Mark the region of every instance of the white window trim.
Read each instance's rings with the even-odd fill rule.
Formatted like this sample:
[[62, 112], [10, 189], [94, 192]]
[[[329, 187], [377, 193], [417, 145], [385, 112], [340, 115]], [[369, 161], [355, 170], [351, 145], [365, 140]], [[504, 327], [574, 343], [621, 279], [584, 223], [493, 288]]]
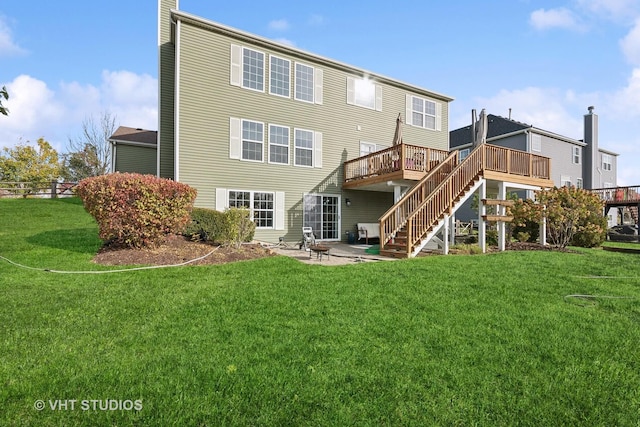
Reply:
[[[322, 158], [323, 136], [322, 132], [318, 132], [308, 129], [298, 128], [294, 128], [292, 145], [293, 147], [292, 158], [293, 156], [293, 165], [297, 167], [310, 168], [322, 168]], [[303, 165], [297, 164], [296, 159], [295, 151], [297, 147], [296, 144], [296, 135], [297, 131], [309, 132], [313, 135], [313, 139], [312, 148], [301, 147], [301, 149], [306, 150], [312, 150], [312, 165]]]
[[[306, 63], [300, 62], [295, 62], [293, 69], [293, 96], [294, 100], [311, 104], [316, 104], [320, 105], [323, 104], [323, 70]], [[297, 83], [297, 69], [298, 65], [299, 65], [311, 68], [313, 71], [313, 80], [312, 84], [313, 90], [313, 99], [311, 100], [302, 99], [298, 98]]]
[[[582, 151], [581, 147], [576, 146], [572, 146], [572, 164], [575, 164], [580, 165], [582, 162]], [[578, 159], [577, 163], [576, 161], [576, 156]]]
[[[465, 149], [460, 149], [458, 154], [459, 158], [459, 161], [463, 160], [467, 157], [468, 157], [471, 151], [471, 149], [469, 148], [463, 148]], [[464, 156], [463, 154], [464, 152]]]
[[[230, 77], [230, 84], [238, 87], [260, 93], [265, 93], [267, 74], [267, 54], [259, 50], [242, 46], [231, 44]], [[263, 73], [262, 90], [245, 86], [243, 77], [244, 61], [244, 50], [248, 50], [259, 53], [263, 55]]]
[[[293, 91], [292, 84], [292, 69], [291, 65], [292, 61], [288, 59], [279, 56], [273, 55], [269, 55], [269, 94], [283, 98], [290, 99]], [[289, 95], [284, 95], [272, 92], [271, 80], [272, 64], [273, 58], [280, 60], [285, 61], [289, 64], [289, 73], [288, 77], [289, 89]]]
[[373, 98], [374, 103], [373, 107], [359, 103], [356, 96], [356, 85], [358, 81], [362, 81], [365, 79], [359, 79], [351, 76], [347, 76], [347, 104], [352, 105], [358, 106], [364, 108], [377, 111], [382, 111], [382, 93], [383, 91], [382, 86], [373, 82], [370, 82], [373, 88], [374, 92], [374, 100]]
[[[268, 156], [267, 160], [269, 164], [282, 165], [289, 165], [291, 161], [291, 134], [290, 127], [276, 124], [268, 124]], [[287, 129], [288, 140], [287, 149], [287, 159], [286, 163], [281, 162], [277, 162], [271, 161], [271, 146], [283, 147], [285, 145], [273, 143], [271, 141], [271, 127], [278, 127]]]
[[542, 136], [538, 134], [534, 133], [531, 133], [531, 152], [541, 152], [542, 150]]
[[[406, 94], [405, 103], [406, 112], [405, 117], [405, 123], [408, 125], [432, 131], [442, 131], [442, 105], [440, 102], [424, 97]], [[418, 125], [413, 123], [413, 98], [419, 99], [423, 101], [423, 106], [425, 101], [431, 102], [435, 104], [435, 127], [434, 129], [423, 126]], [[426, 126], [426, 119], [424, 123]], [[424, 112], [423, 115], [427, 115]]]
[[[333, 239], [329, 239], [325, 238], [321, 240], [326, 241], [341, 241], [340, 237], [342, 232], [342, 196], [338, 194], [324, 193], [303, 193], [303, 197], [302, 201], [303, 207], [303, 222], [304, 220], [304, 211], [305, 205], [304, 207], [305, 198], [308, 196], [333, 197], [337, 198], [337, 206], [338, 210], [337, 217], [338, 215], [337, 222], [337, 238]], [[316, 230], [313, 230], [315, 235]]]
[[[359, 157], [360, 157], [388, 148], [388, 146], [386, 145], [381, 144], [368, 141], [361, 140], [359, 141], [360, 145]], [[368, 153], [367, 154], [363, 154], [363, 146], [367, 146], [375, 148], [374, 149], [374, 151], [368, 151]]]
[[[233, 189], [221, 188], [216, 188], [216, 210], [223, 212], [224, 211], [229, 208], [229, 191], [244, 192], [248, 192], [251, 194], [250, 199], [250, 206], [253, 206], [254, 197], [254, 193], [270, 193], [274, 195], [274, 206], [273, 210], [274, 214], [272, 227], [255, 227], [259, 230], [285, 230], [285, 193], [276, 191], [262, 190]], [[253, 222], [253, 208], [250, 208], [251, 214], [251, 219]]]
[[613, 160], [612, 156], [607, 154], [602, 154], [602, 169], [607, 171], [611, 171], [612, 170]]
[[576, 187], [580, 189], [584, 188], [583, 187], [583, 179], [581, 178], [576, 178]]
[[[240, 159], [241, 161], [257, 163], [265, 163], [265, 124], [259, 121], [246, 119], [241, 119], [240, 136]], [[260, 142], [262, 147], [261, 151], [262, 155], [262, 160], [245, 159], [241, 156], [243, 156], [243, 142], [244, 140], [242, 134], [243, 126], [244, 122], [246, 122], [262, 124], [262, 141]], [[259, 141], [250, 141], [256, 143]]]
[[573, 185], [573, 183], [570, 176], [562, 175], [561, 176], [561, 186], [567, 186], [567, 182], [569, 187]]

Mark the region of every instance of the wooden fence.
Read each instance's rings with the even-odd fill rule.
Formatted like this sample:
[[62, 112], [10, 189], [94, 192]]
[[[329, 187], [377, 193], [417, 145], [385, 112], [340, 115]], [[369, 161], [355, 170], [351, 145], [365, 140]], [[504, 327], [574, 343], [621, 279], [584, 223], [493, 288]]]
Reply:
[[0, 198], [47, 198], [70, 197], [74, 196], [74, 190], [78, 183], [76, 182], [57, 182], [0, 182]]

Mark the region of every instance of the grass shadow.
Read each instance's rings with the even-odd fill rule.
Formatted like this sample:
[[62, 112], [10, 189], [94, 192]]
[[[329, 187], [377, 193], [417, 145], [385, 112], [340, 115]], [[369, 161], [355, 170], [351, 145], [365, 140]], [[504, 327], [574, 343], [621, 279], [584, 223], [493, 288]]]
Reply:
[[31, 236], [26, 239], [27, 242], [36, 245], [86, 254], [95, 254], [102, 244], [101, 240], [97, 236], [97, 230], [93, 227], [88, 227], [84, 228], [62, 229], [42, 232]]

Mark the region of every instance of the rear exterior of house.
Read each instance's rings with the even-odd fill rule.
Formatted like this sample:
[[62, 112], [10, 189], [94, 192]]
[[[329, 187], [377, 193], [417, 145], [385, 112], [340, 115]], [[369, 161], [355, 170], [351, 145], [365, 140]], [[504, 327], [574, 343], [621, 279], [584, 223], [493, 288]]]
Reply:
[[282, 236], [288, 241], [300, 240], [303, 226], [311, 226], [319, 240], [346, 240], [345, 232], [356, 231], [356, 222], [375, 222], [398, 198], [398, 186], [382, 183], [369, 189], [345, 188], [345, 162], [392, 145], [398, 114], [407, 122], [402, 128], [404, 142], [419, 147], [449, 151], [448, 116], [450, 97], [290, 47], [177, 10], [177, 1], [159, 0], [159, 119], [158, 174], [190, 185], [198, 189], [197, 206], [223, 210], [229, 207], [248, 207], [256, 224], [256, 239], [275, 242]]

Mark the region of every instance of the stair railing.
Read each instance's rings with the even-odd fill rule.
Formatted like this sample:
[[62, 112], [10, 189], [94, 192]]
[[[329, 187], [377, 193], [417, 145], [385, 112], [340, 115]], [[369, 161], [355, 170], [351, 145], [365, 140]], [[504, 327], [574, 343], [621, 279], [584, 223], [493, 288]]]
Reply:
[[413, 187], [396, 203], [386, 212], [379, 218], [380, 228], [380, 243], [381, 249], [384, 249], [384, 245], [390, 241], [395, 235], [406, 223], [407, 218], [419, 206], [423, 203], [427, 195], [430, 194], [455, 167], [458, 161], [458, 151], [454, 151], [436, 166]]
[[406, 224], [407, 239], [406, 248], [407, 254], [410, 255], [419, 242], [425, 237], [445, 214], [452, 212], [456, 199], [460, 197], [469, 185], [480, 176], [484, 168], [486, 145], [482, 144], [476, 148], [445, 177], [435, 189], [427, 195], [422, 203], [407, 217]]

